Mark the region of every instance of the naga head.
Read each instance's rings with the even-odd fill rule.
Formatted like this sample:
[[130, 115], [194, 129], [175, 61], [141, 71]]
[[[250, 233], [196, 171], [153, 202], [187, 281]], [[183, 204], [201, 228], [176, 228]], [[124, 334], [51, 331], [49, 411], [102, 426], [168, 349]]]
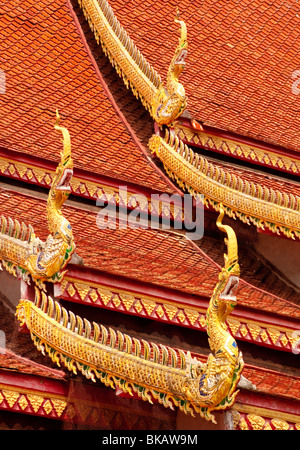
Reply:
[[167, 73], [166, 85], [161, 84], [156, 95], [153, 100], [152, 105], [152, 115], [159, 126], [163, 125], [167, 125], [171, 123], [179, 117], [183, 113], [187, 106], [187, 101], [184, 86], [178, 81], [179, 77], [185, 66], [185, 60], [187, 53], [187, 30], [185, 22], [179, 19], [178, 11], [174, 22], [181, 24], [181, 35], [179, 39], [179, 43], [176, 49]]
[[219, 229], [227, 234], [227, 238], [225, 238], [225, 243], [227, 247], [227, 254], [224, 254], [225, 265], [221, 272], [219, 276], [219, 280], [221, 284], [221, 290], [219, 293], [219, 299], [222, 300], [233, 309], [236, 303], [236, 295], [238, 288], [239, 284], [240, 268], [238, 262], [238, 248], [236, 235], [233, 229], [229, 226], [222, 223], [224, 215], [224, 210], [222, 205], [220, 205], [220, 213], [217, 219], [217, 225]]
[[73, 160], [71, 154], [71, 143], [70, 136], [68, 130], [64, 127], [60, 126], [60, 117], [58, 111], [56, 111], [56, 121], [54, 127], [56, 130], [61, 132], [63, 136], [63, 149], [61, 152], [61, 159], [56, 171], [49, 195], [49, 199], [54, 200], [57, 208], [60, 209], [63, 204], [69, 196], [71, 191], [70, 183], [73, 175]]

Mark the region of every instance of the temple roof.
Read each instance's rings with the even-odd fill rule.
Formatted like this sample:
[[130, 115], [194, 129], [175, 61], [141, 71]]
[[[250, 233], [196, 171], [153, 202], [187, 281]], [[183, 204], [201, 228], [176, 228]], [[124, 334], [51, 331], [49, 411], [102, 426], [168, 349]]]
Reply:
[[189, 46], [185, 69], [180, 79], [184, 86], [188, 97], [188, 110], [190, 115], [206, 125], [229, 131], [293, 150], [299, 151], [300, 138], [299, 119], [300, 104], [297, 90], [293, 92], [293, 85], [300, 76], [292, 75], [298, 69], [297, 58], [299, 51], [299, 15], [298, 5], [277, 1], [256, 3], [250, 0], [229, 2], [223, 1], [193, 2], [186, 0], [180, 0], [176, 3], [162, 1], [148, 2], [111, 0], [110, 3], [116, 16], [134, 42], [149, 62], [164, 79], [178, 38], [178, 31], [174, 19], [178, 7], [181, 17], [187, 24]]
[[[175, 324], [172, 318], [182, 310], [182, 325], [197, 331], [206, 329], [195, 320], [196, 314], [205, 322], [205, 310], [223, 265], [224, 237], [215, 232], [216, 213], [206, 203], [206, 232], [203, 238], [195, 242], [187, 238], [183, 230], [119, 227], [123, 219], [117, 219], [116, 227], [99, 229], [95, 199], [102, 196], [105, 204], [117, 200], [118, 206], [129, 206], [117, 193], [118, 184], [126, 184], [136, 196], [145, 194], [148, 200], [152, 192], [183, 193], [167, 174], [160, 161], [151, 156], [146, 142], [157, 129], [147, 112], [124, 86], [95, 40], [75, 0], [25, 0], [13, 8], [11, 0], [5, 0], [0, 7], [0, 19], [3, 47], [0, 57], [0, 68], [6, 75], [6, 93], [0, 96], [0, 196], [1, 214], [33, 226], [38, 237], [44, 240], [48, 237], [46, 199], [60, 151], [59, 139], [53, 127], [56, 108], [60, 113], [63, 125], [70, 131], [74, 169], [70, 198], [63, 208], [63, 214], [72, 226], [77, 254], [61, 286], [61, 302], [74, 301], [73, 308], [91, 305], [109, 309], [109, 293], [115, 301], [114, 311], [122, 304], [124, 313], [134, 314], [137, 322], [143, 317]], [[195, 118], [206, 126], [291, 150], [292, 157], [284, 162], [290, 174], [285, 178], [266, 170], [253, 170], [249, 156], [247, 165], [206, 153], [210, 178], [225, 172], [222, 182], [232, 189], [231, 180], [239, 178], [241, 187], [256, 185], [250, 193], [246, 190], [243, 195], [272, 202], [287, 215], [299, 211], [299, 183], [296, 177], [299, 137], [297, 92], [293, 89], [296, 54], [299, 48], [298, 16], [296, 7], [275, 1], [258, 5], [248, 1], [194, 3], [184, 0], [174, 3], [109, 0], [115, 15], [151, 65], [164, 81], [178, 38], [178, 28], [174, 21], [176, 5], [188, 27], [189, 50], [186, 67], [180, 79], [186, 91], [189, 104], [184, 117]], [[293, 334], [300, 318], [299, 290], [254, 249], [257, 230], [255, 223], [250, 225], [249, 240], [244, 242], [244, 223], [234, 227], [237, 231], [241, 274], [237, 313], [230, 324], [230, 332], [239, 339], [266, 347], [268, 351], [292, 352]], [[290, 372], [285, 374], [247, 364], [244, 375], [258, 387], [258, 393], [299, 400], [299, 379]], [[26, 359], [26, 348], [18, 357], [11, 349], [4, 356], [0, 354], [0, 368], [28, 374], [61, 379], [65, 373], [46, 366]], [[99, 281], [103, 273], [110, 278], [105, 305], [98, 300], [103, 292]], [[137, 286], [157, 289], [155, 300], [141, 296]], [[140, 315], [125, 305], [126, 295], [133, 304], [142, 303]], [[156, 316], [145, 313], [147, 300], [152, 301]], [[121, 279], [127, 281], [130, 291], [118, 291]], [[19, 342], [20, 346], [30, 339], [28, 335]], [[166, 303], [158, 296], [164, 292]], [[146, 213], [152, 212], [148, 203]]]

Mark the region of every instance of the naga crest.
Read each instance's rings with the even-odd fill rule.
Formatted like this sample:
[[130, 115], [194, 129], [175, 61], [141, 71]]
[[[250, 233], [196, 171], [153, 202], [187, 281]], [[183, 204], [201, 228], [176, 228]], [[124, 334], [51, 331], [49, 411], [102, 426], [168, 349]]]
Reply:
[[48, 226], [50, 233], [45, 242], [41, 241], [35, 234], [33, 228], [10, 218], [1, 217], [0, 240], [0, 255], [4, 267], [11, 273], [16, 276], [21, 276], [26, 282], [30, 282], [30, 275], [36, 284], [44, 288], [44, 281], [56, 282], [61, 280], [64, 273], [62, 270], [66, 265], [70, 259], [75, 249], [74, 241], [71, 226], [67, 219], [63, 216], [61, 209], [63, 204], [66, 200], [71, 192], [70, 183], [73, 172], [73, 163], [71, 155], [71, 146], [70, 137], [67, 129], [59, 125], [60, 119], [57, 111], [56, 116], [55, 129], [63, 134], [63, 149], [61, 152], [61, 158], [56, 170], [48, 197], [47, 204], [47, 216]]
[[181, 28], [181, 34], [179, 39], [179, 43], [176, 49], [175, 54], [171, 63], [169, 70], [170, 75], [175, 76], [178, 78], [185, 67], [185, 61], [187, 54], [188, 49], [187, 36], [187, 29], [186, 25], [184, 21], [180, 20], [179, 12], [177, 9], [177, 15], [175, 19], [176, 23], [180, 24]]
[[238, 262], [238, 248], [236, 236], [234, 230], [229, 226], [222, 223], [224, 212], [222, 205], [220, 205], [220, 213], [216, 222], [219, 229], [227, 234], [225, 241], [227, 248], [227, 254], [224, 254], [225, 264], [219, 275], [219, 280], [211, 297], [207, 311], [207, 330], [209, 345], [212, 352], [209, 356], [206, 364], [201, 364], [191, 361], [191, 365], [190, 369], [198, 381], [198, 385], [197, 390], [191, 390], [191, 385], [187, 384], [187, 395], [207, 407], [207, 415], [210, 415], [210, 411], [214, 409], [224, 409], [230, 407], [233, 403], [238, 392], [236, 389], [237, 384], [244, 366], [242, 355], [238, 349], [237, 343], [228, 330], [226, 319], [237, 304], [236, 295], [239, 283], [240, 268]]
[[237, 239], [234, 230], [229, 226], [222, 223], [224, 216], [224, 211], [222, 205], [220, 207], [220, 213], [217, 219], [216, 223], [219, 229], [227, 234], [227, 238], [224, 239], [227, 247], [227, 254], [224, 254], [225, 263], [224, 267], [219, 275], [220, 286], [219, 287], [220, 290], [219, 299], [227, 302], [231, 305], [233, 310], [236, 303], [236, 294], [239, 284], [240, 268], [238, 262], [238, 248]]
[[[60, 154], [61, 155], [61, 159], [56, 169], [55, 176], [49, 193], [48, 200], [48, 213], [52, 212], [51, 211], [51, 204], [54, 202], [58, 210], [60, 211], [61, 207], [66, 200], [69, 196], [71, 191], [70, 183], [73, 175], [73, 160], [71, 154], [71, 143], [70, 136], [68, 130], [64, 127], [60, 126], [60, 117], [58, 111], [56, 111], [56, 121], [54, 127], [56, 130], [61, 132], [63, 136], [63, 149]], [[49, 226], [51, 233], [52, 224], [50, 220]]]
[[63, 274], [59, 272], [67, 263], [75, 249], [71, 225], [67, 219], [62, 215], [61, 208], [71, 193], [70, 183], [73, 175], [73, 161], [71, 155], [71, 142], [68, 130], [64, 127], [60, 126], [60, 116], [56, 110], [56, 121], [54, 126], [56, 130], [62, 133], [63, 137], [63, 149], [60, 154], [61, 159], [57, 167], [47, 201], [47, 211], [48, 225], [50, 233], [41, 251], [38, 255], [32, 255], [29, 262], [31, 269], [35, 269], [31, 264], [34, 263], [38, 276], [46, 280], [51, 279], [53, 276], [59, 280]]
[[162, 84], [153, 103], [152, 108], [152, 114], [158, 125], [170, 124], [180, 116], [186, 108], [187, 104], [185, 90], [182, 84], [178, 80], [185, 66], [185, 61], [187, 54], [187, 50], [188, 46], [187, 41], [187, 28], [184, 21], [180, 20], [178, 10], [175, 20], [176, 23], [180, 24], [181, 32], [178, 45], [168, 70], [165, 88]]

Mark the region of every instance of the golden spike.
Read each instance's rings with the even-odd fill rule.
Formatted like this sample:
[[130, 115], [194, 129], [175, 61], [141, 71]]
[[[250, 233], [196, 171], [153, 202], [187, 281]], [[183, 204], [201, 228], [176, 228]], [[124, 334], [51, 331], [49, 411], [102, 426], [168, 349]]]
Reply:
[[28, 242], [32, 242], [30, 241], [33, 240], [35, 237], [34, 230], [32, 226], [30, 224], [28, 227]]
[[[69, 317], [68, 313], [66, 309], [62, 307], [62, 325], [66, 328], [69, 321]], [[75, 319], [75, 316], [74, 317]]]
[[61, 164], [65, 164], [67, 160], [71, 159], [71, 142], [70, 135], [68, 131], [65, 127], [60, 126], [60, 116], [58, 112], [58, 110], [56, 110], [56, 121], [54, 127], [56, 130], [61, 132], [63, 136], [63, 149], [61, 152]]
[[1, 233], [6, 234], [7, 232], [7, 220], [3, 215], [2, 218], [2, 224]]
[[[232, 183], [231, 187], [232, 189], [236, 189], [237, 185], [237, 178], [233, 173], [232, 175]], [[213, 166], [212, 167], [213, 169]]]
[[13, 235], [14, 227], [14, 223], [13, 221], [9, 216], [8, 220], [9, 222], [8, 235], [11, 236]]
[[62, 312], [60, 304], [56, 301], [55, 304], [55, 320], [59, 323], [60, 323], [61, 317]]
[[142, 340], [142, 341], [144, 349], [144, 359], [149, 360], [151, 355], [151, 352], [149, 343], [143, 339]]
[[38, 307], [40, 306], [41, 296], [40, 290], [35, 286], [35, 297], [34, 304]]
[[296, 199], [294, 195], [293, 194], [290, 198], [290, 207], [291, 209], [295, 209], [296, 201]]
[[17, 240], [19, 238], [20, 234], [20, 229], [21, 229], [19, 221], [16, 219], [15, 218], [14, 229], [14, 236]]
[[220, 204], [219, 209], [219, 215], [216, 223], [219, 229], [227, 234], [227, 238], [224, 239], [225, 243], [227, 247], [227, 254], [224, 254], [225, 266], [225, 270], [230, 270], [235, 263], [237, 266], [236, 270], [239, 272], [238, 261], [238, 248], [236, 235], [232, 227], [223, 224], [222, 221], [224, 217], [224, 211], [223, 206], [224, 205]]
[[54, 302], [53, 300], [49, 295], [48, 298], [47, 313], [48, 317], [52, 318], [52, 316], [54, 309]]
[[169, 352], [171, 355], [171, 362], [173, 368], [177, 367], [177, 355], [174, 349], [170, 347], [169, 348]]
[[248, 181], [249, 180], [244, 180], [244, 184], [245, 186], [244, 188], [245, 194], [249, 195], [250, 193], [250, 185]]
[[169, 140], [168, 144], [172, 147], [174, 147], [176, 150], [179, 144], [179, 140], [177, 136], [175, 136], [175, 134], [171, 132], [169, 134]]
[[141, 351], [141, 344], [139, 340], [135, 338], [133, 338], [133, 340], [135, 345], [135, 349], [134, 353], [136, 357], [137, 356], [140, 357]]
[[118, 330], [117, 329], [118, 343], [118, 350], [123, 351], [124, 341], [124, 335]]
[[186, 369], [186, 356], [185, 352], [180, 349], [178, 349], [179, 364], [181, 369]]
[[189, 162], [192, 166], [195, 158], [195, 154], [194, 151], [190, 150], [192, 151], [190, 151]]
[[76, 321], [77, 331], [76, 331], [78, 335], [82, 336], [83, 328], [83, 321], [81, 317], [77, 315], [76, 316]]
[[169, 129], [167, 128], [165, 128], [165, 134], [164, 139], [168, 144], [169, 140]]
[[290, 203], [290, 199], [288, 195], [285, 193], [283, 193], [284, 204], [283, 205], [284, 207], [288, 207], [289, 203]]
[[189, 152], [189, 147], [183, 143], [184, 142], [180, 140], [179, 142], [180, 152], [181, 155], [187, 155]]
[[239, 179], [238, 190], [243, 193], [244, 191], [244, 183], [242, 178]]
[[276, 202], [278, 205], [282, 205], [282, 195], [280, 191], [277, 191], [277, 197]]
[[202, 156], [199, 156], [198, 170], [199, 169], [202, 173], [203, 169], [205, 160], [204, 159]]
[[158, 345], [153, 342], [151, 342], [152, 350], [153, 348], [153, 353], [152, 358], [153, 362], [159, 363], [159, 349]]
[[96, 343], [97, 341], [98, 343], [99, 339], [101, 333], [99, 325], [97, 323], [93, 322], [93, 328], [94, 332], [93, 335], [93, 339]]
[[164, 365], [168, 365], [169, 361], [169, 353], [167, 348], [162, 344], [159, 345], [162, 350], [162, 359], [161, 363]]
[[20, 238], [23, 242], [26, 238], [27, 232], [27, 227], [22, 221], [21, 228], [21, 234]]
[[103, 345], [107, 345], [108, 336], [108, 332], [106, 328], [102, 325], [100, 325], [101, 331], [101, 339], [100, 344]]
[[85, 318], [84, 317], [84, 322], [85, 328], [84, 337], [88, 339], [90, 338], [91, 332], [91, 325], [89, 321]]
[[[258, 199], [262, 199], [263, 197], [263, 188], [259, 185], [257, 185], [257, 195]], [[251, 187], [252, 189], [251, 195], [253, 196], [255, 195], [255, 191], [252, 190], [256, 187], [252, 183]]]
[[266, 187], [262, 188], [264, 189], [263, 200], [268, 201], [269, 201], [270, 196], [270, 192], [268, 188]]
[[46, 294], [42, 291], [41, 293], [42, 301], [40, 308], [43, 312], [46, 312], [47, 306], [47, 298]]
[[132, 349], [132, 338], [128, 335], [126, 334], [124, 335], [125, 339], [125, 350], [127, 353], [131, 353]]
[[70, 323], [70, 331], [74, 331], [76, 324], [76, 319], [75, 314], [71, 311], [69, 311]]
[[111, 328], [109, 327], [110, 340], [109, 344], [111, 348], [114, 348], [116, 343], [117, 336], [115, 331]]

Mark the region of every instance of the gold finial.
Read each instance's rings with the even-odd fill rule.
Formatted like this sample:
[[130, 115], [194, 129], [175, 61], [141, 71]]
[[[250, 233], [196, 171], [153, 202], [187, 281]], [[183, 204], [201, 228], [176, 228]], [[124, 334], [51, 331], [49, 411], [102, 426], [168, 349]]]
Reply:
[[60, 122], [60, 116], [57, 108], [56, 110], [56, 120], [55, 125], [58, 126]]
[[66, 127], [60, 126], [60, 117], [58, 109], [56, 109], [56, 119], [54, 127], [55, 129], [56, 130], [61, 132], [63, 136], [63, 151], [61, 151], [61, 155], [62, 161], [60, 162], [64, 163], [69, 158], [71, 162], [71, 142], [69, 133]]
[[224, 239], [225, 243], [227, 247], [227, 254], [224, 254], [225, 266], [225, 270], [231, 270], [233, 266], [236, 266], [236, 271], [240, 272], [239, 271], [238, 260], [238, 247], [236, 235], [233, 229], [228, 225], [224, 225], [222, 222], [225, 213], [222, 204], [220, 204], [219, 213], [220, 213], [217, 219], [216, 223], [219, 229], [227, 234], [227, 238]]
[[187, 48], [187, 29], [186, 25], [184, 21], [180, 19], [180, 13], [178, 8], [177, 6], [176, 11], [175, 22], [180, 24], [181, 28], [181, 35], [179, 39], [179, 44], [181, 49], [186, 46]]

